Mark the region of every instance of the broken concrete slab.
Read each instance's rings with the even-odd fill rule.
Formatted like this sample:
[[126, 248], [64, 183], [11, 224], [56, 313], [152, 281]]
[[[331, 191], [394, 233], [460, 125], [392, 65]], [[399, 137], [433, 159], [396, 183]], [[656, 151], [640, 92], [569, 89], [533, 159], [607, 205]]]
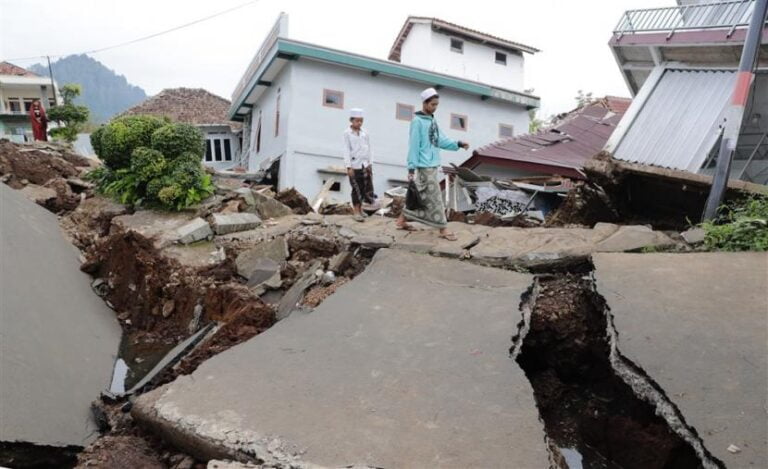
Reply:
[[254, 261], [251, 265], [252, 270], [248, 278], [247, 286], [252, 287], [258, 287], [263, 286], [271, 288], [278, 288], [282, 285], [280, 271], [281, 267], [279, 263], [269, 258], [261, 258]]
[[261, 225], [261, 220], [257, 215], [249, 213], [234, 213], [228, 214], [216, 213], [212, 215], [213, 223], [213, 228], [216, 234], [225, 234], [249, 230]]
[[241, 187], [234, 191], [238, 196], [244, 200], [249, 207], [255, 207], [256, 203], [254, 196], [254, 192], [250, 188], [246, 187]]
[[387, 248], [393, 244], [394, 240], [392, 237], [384, 235], [370, 236], [359, 235], [352, 238], [350, 241], [353, 245], [359, 245], [366, 248], [373, 249]]
[[329, 270], [334, 273], [339, 274], [343, 273], [349, 265], [354, 256], [352, 252], [348, 251], [342, 251], [330, 259], [329, 264]]
[[291, 216], [265, 222], [260, 226], [254, 229], [219, 236], [215, 237], [217, 241], [228, 242], [237, 241], [258, 242], [270, 239], [278, 236], [282, 236], [293, 230], [301, 224], [301, 217], [296, 215]]
[[177, 241], [179, 237], [177, 229], [189, 222], [191, 218], [190, 214], [165, 212], [150, 210], [138, 210], [134, 214], [117, 216], [112, 219], [112, 225], [117, 228], [125, 232], [134, 232], [152, 240], [155, 248], [162, 248]]
[[182, 244], [188, 244], [211, 238], [213, 235], [213, 231], [208, 222], [203, 219], [198, 217], [177, 229], [178, 237], [178, 241]]
[[697, 227], [693, 227], [681, 233], [681, 236], [685, 242], [692, 245], [701, 243], [705, 240], [706, 232], [701, 228]]
[[30, 200], [40, 205], [45, 205], [48, 201], [57, 197], [57, 193], [54, 189], [33, 184], [29, 184], [20, 190], [21, 195], [22, 194]]
[[257, 192], [251, 192], [255, 209], [261, 217], [263, 219], [279, 218], [292, 215], [293, 214], [292, 209], [275, 199]]
[[287, 259], [290, 255], [287, 240], [283, 237], [279, 237], [272, 240], [262, 242], [254, 247], [243, 252], [236, 257], [236, 263], [238, 274], [247, 279], [251, 277], [258, 263], [263, 259], [269, 259], [278, 265]]
[[508, 267], [538, 265], [545, 263], [559, 263], [571, 258], [585, 258], [594, 250], [595, 234], [591, 229], [574, 228], [570, 229], [552, 228], [526, 228], [497, 228], [487, 231], [485, 236], [481, 237], [478, 245], [470, 249], [472, 261], [480, 264], [501, 267]]
[[224, 261], [226, 256], [222, 248], [217, 247], [213, 242], [200, 242], [190, 245], [172, 245], [167, 247], [162, 250], [162, 254], [177, 261], [183, 266], [197, 268], [211, 267]]
[[[622, 377], [643, 394], [653, 395], [654, 388], [643, 381], [656, 383], [660, 392], [657, 398], [667, 402], [666, 414], [676, 417], [670, 409], [677, 409], [685, 423], [677, 427], [691, 427], [709, 453], [729, 467], [768, 467], [768, 424], [765, 387], [768, 361], [768, 334], [766, 330], [766, 315], [768, 311], [768, 253], [689, 253], [685, 254], [596, 254], [593, 258], [596, 270], [597, 290], [606, 300], [613, 322], [616, 365], [622, 367], [627, 360], [640, 369], [641, 376], [633, 375], [626, 370]], [[743, 450], [735, 455], [727, 450], [732, 443]]]
[[660, 248], [674, 246], [675, 242], [670, 237], [663, 233], [646, 226], [636, 225], [634, 226], [622, 226], [614, 233], [597, 244], [595, 248], [596, 252], [620, 252], [637, 250], [643, 248]]
[[138, 398], [133, 413], [136, 418], [204, 457], [218, 453], [242, 461], [259, 459], [283, 467], [346, 467], [355, 464], [377, 467], [466, 467], [531, 468], [548, 467], [546, 444], [529, 382], [509, 354], [511, 338], [521, 317], [516, 305], [533, 280], [529, 275], [491, 269], [457, 261], [390, 250], [379, 250], [367, 270], [337, 290], [310, 314], [294, 314], [263, 333], [206, 361], [192, 374]]
[[121, 331], [113, 312], [91, 290], [89, 277], [79, 271], [78, 252], [62, 235], [56, 216], [29, 201], [20, 193], [0, 184], [0, 309], [0, 442], [27, 442], [38, 445], [57, 446], [85, 446], [97, 437], [96, 427], [91, 417], [90, 404], [108, 382], [119, 345]]
[[321, 261], [314, 261], [304, 273], [291, 287], [282, 298], [278, 306], [276, 314], [276, 319], [280, 321], [290, 316], [304, 295], [307, 289], [319, 281], [320, 279], [316, 273], [322, 266]]

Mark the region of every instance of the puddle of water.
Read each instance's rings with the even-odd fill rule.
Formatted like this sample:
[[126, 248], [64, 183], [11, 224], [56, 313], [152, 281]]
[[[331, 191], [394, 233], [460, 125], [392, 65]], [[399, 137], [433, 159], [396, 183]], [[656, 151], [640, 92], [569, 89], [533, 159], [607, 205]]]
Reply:
[[115, 363], [112, 379], [109, 390], [114, 394], [120, 394], [131, 388], [143, 378], [174, 346], [173, 344], [143, 343], [134, 344], [125, 335], [121, 341], [117, 359]]

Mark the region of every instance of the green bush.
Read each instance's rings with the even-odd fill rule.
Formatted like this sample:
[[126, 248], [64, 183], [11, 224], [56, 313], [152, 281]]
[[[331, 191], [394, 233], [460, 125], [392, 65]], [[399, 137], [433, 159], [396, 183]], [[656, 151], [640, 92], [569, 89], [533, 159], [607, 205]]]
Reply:
[[92, 138], [92, 146], [95, 141], [94, 149], [102, 161], [110, 168], [114, 170], [130, 167], [130, 159], [135, 149], [142, 147], [150, 147], [153, 132], [165, 125], [166, 121], [153, 116], [143, 116], [128, 116], [114, 119], [101, 130], [96, 132], [96, 138]]
[[759, 197], [755, 196], [720, 208], [720, 217], [714, 221], [708, 221], [701, 224], [706, 233], [704, 243], [705, 247], [711, 250], [734, 251], [768, 251], [768, 197]]
[[91, 133], [90, 138], [91, 145], [94, 151], [97, 155], [101, 155], [102, 153], [101, 139], [105, 128], [105, 126], [101, 125], [96, 130]]
[[[147, 129], [158, 123], [145, 120], [130, 118], [117, 119], [92, 134], [92, 145], [100, 150], [99, 156], [107, 162], [103, 155], [117, 156], [130, 149], [128, 156], [111, 159], [122, 166], [105, 165], [90, 172], [87, 176], [88, 180], [94, 182], [101, 193], [124, 204], [152, 207], [170, 210], [180, 210], [195, 204], [212, 195], [215, 190], [210, 177], [205, 171], [201, 163], [203, 139], [202, 135], [195, 127], [179, 124], [158, 126], [147, 138]], [[120, 153], [110, 151], [118, 147], [123, 148]]]
[[178, 123], [170, 123], [154, 131], [151, 138], [151, 142], [152, 148], [160, 152], [170, 160], [174, 160], [185, 153], [191, 153], [196, 155], [199, 161], [205, 152], [204, 137], [200, 130], [193, 126], [188, 124]]

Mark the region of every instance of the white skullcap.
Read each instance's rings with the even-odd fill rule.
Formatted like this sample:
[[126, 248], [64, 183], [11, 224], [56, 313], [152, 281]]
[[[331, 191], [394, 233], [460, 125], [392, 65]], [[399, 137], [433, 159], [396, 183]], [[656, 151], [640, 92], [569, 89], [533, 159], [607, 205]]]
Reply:
[[420, 96], [422, 101], [422, 102], [426, 101], [431, 98], [438, 95], [438, 92], [433, 88], [428, 88], [421, 92]]
[[357, 108], [352, 108], [350, 111], [350, 117], [353, 118], [363, 118], [364, 114], [363, 109]]

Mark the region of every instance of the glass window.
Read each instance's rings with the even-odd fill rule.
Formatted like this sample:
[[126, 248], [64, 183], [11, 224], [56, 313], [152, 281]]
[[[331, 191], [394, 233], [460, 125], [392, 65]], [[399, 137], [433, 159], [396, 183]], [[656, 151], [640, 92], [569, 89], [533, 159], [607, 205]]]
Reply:
[[396, 110], [396, 118], [399, 120], [411, 121], [413, 118], [414, 110], [414, 106], [405, 104], [397, 103]]
[[8, 109], [10, 112], [17, 113], [21, 113], [21, 104], [19, 99], [17, 98], [9, 98], [8, 101]]
[[324, 89], [323, 92], [323, 105], [327, 107], [331, 107], [341, 109], [343, 109], [344, 96], [343, 92], [334, 90]]
[[232, 161], [231, 147], [231, 143], [229, 138], [227, 138], [223, 140], [224, 148], [224, 161]]
[[217, 161], [221, 161], [222, 159], [221, 146], [221, 140], [217, 139], [213, 139], [214, 149], [214, 160]]
[[466, 131], [468, 122], [467, 116], [456, 114], [451, 114], [451, 128], [455, 130], [459, 130]]
[[450, 49], [455, 52], [459, 53], [463, 53], [463, 46], [464, 42], [461, 40], [452, 38], [450, 41]]
[[513, 126], [504, 124], [499, 124], [499, 137], [504, 138], [510, 138], [514, 136], [514, 131]]
[[212, 156], [211, 145], [211, 141], [208, 139], [206, 139], [206, 144], [205, 161], [209, 162], [213, 161]]
[[507, 63], [507, 54], [499, 52], [495, 52], [495, 61], [497, 64], [506, 65]]
[[24, 104], [24, 110], [25, 112], [29, 112], [31, 110], [32, 104], [34, 101], [34, 99], [30, 98], [24, 98], [23, 102]]

